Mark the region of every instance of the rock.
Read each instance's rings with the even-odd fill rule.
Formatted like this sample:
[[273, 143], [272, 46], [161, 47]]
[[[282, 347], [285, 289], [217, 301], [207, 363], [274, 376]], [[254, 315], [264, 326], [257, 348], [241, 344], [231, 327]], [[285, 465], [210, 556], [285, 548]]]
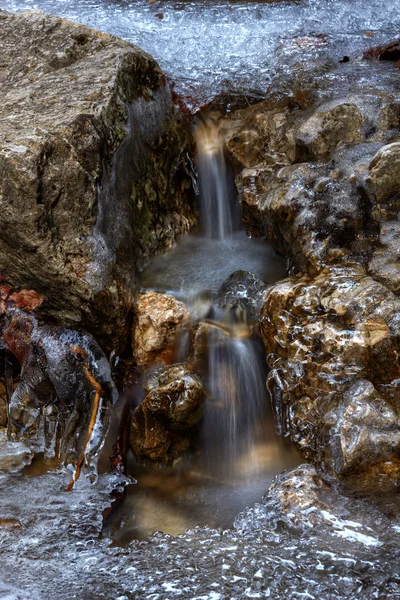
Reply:
[[381, 462], [385, 457], [389, 457], [400, 449], [400, 423], [395, 410], [388, 405], [378, 393], [372, 383], [366, 380], [358, 380], [344, 393], [342, 405], [326, 416], [326, 423], [332, 426], [331, 437], [332, 454], [335, 461], [335, 472], [344, 473], [356, 467], [360, 468], [365, 464], [369, 465], [375, 462]]
[[128, 337], [127, 315], [132, 309], [135, 290], [135, 270], [152, 254], [171, 245], [177, 235], [188, 230], [195, 220], [188, 193], [190, 180], [185, 171], [185, 158], [189, 142], [173, 103], [163, 74], [154, 60], [143, 51], [122, 40], [40, 12], [11, 14], [1, 11], [2, 92], [0, 138], [0, 263], [3, 280], [16, 289], [30, 289], [45, 297], [40, 309], [41, 315], [49, 315], [64, 323], [77, 324], [95, 333], [106, 348], [123, 347]]
[[232, 311], [240, 309], [244, 313], [244, 317], [253, 321], [257, 321], [262, 307], [266, 290], [268, 286], [255, 275], [249, 272], [239, 270], [234, 272], [222, 285], [217, 300], [217, 305], [222, 308], [228, 308]]
[[374, 278], [387, 285], [395, 294], [400, 295], [400, 217], [395, 220], [387, 221], [381, 224], [379, 239], [379, 245], [373, 253], [371, 260], [368, 267], [369, 271]]
[[110, 422], [111, 407], [118, 395], [112, 379], [109, 364], [103, 352], [91, 336], [82, 332], [41, 323], [34, 315], [16, 308], [9, 308], [0, 323], [0, 349], [9, 353], [19, 362], [22, 376], [15, 382], [8, 409], [8, 433], [10, 440], [18, 442], [23, 439], [35, 452], [44, 452], [45, 458], [54, 458], [56, 454], [61, 463], [76, 463], [83, 455], [85, 464], [94, 472], [99, 452], [102, 447]]
[[369, 172], [368, 183], [372, 194], [379, 205], [383, 204], [392, 199], [397, 202], [398, 209], [399, 207], [400, 171], [400, 143], [398, 142], [384, 146], [376, 153], [369, 166]]
[[[380, 547], [385, 539], [390, 539], [393, 521], [378, 509], [363, 500], [346, 497], [343, 488], [336, 482], [323, 480], [312, 465], [302, 464], [275, 477], [261, 505], [255, 507], [252, 525], [262, 530], [272, 525], [280, 531], [283, 526], [293, 533], [306, 537], [309, 544], [317, 535], [322, 535], [332, 551], [336, 546], [343, 549], [343, 544], [353, 543], [359, 550], [361, 544], [365, 547]], [[237, 528], [241, 526], [240, 515], [234, 524]]]
[[171, 362], [174, 345], [178, 331], [189, 321], [189, 314], [183, 303], [169, 295], [155, 292], [140, 294], [135, 305], [135, 320], [133, 328], [132, 341], [134, 357], [139, 366], [145, 367], [158, 362], [165, 363]]
[[7, 425], [8, 418], [7, 417], [7, 410], [6, 393], [4, 385], [0, 380], [0, 427], [6, 427]]
[[185, 364], [163, 368], [150, 376], [144, 385], [145, 397], [134, 413], [130, 438], [130, 444], [133, 452], [138, 460], [143, 461], [149, 460], [157, 464], [170, 465], [184, 453], [190, 446], [194, 428], [201, 419], [205, 393], [201, 383], [197, 376], [190, 372]]
[[317, 112], [300, 126], [296, 134], [296, 140], [297, 144], [305, 148], [310, 157], [320, 157], [329, 156], [338, 146], [346, 143], [350, 143], [354, 144], [363, 140], [362, 128], [363, 124], [363, 117], [359, 109], [355, 104], [347, 103], [339, 103], [332, 106], [320, 107]]
[[346, 475], [350, 472], [365, 469], [377, 462], [390, 459], [400, 440], [398, 402], [399, 386], [397, 355], [400, 338], [400, 299], [384, 286], [367, 275], [362, 267], [353, 265], [348, 267], [336, 267], [323, 270], [317, 277], [301, 276], [288, 279], [268, 289], [262, 313], [261, 330], [271, 371], [268, 377], [268, 386], [272, 397], [278, 432], [289, 435], [306, 457], [312, 460], [322, 468], [336, 475]]

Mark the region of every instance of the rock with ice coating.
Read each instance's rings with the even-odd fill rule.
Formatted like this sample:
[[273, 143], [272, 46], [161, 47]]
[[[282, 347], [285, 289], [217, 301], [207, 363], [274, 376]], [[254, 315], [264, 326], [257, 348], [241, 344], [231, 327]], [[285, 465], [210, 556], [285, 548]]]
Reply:
[[340, 474], [367, 468], [380, 461], [390, 460], [399, 446], [400, 435], [397, 398], [399, 387], [397, 356], [399, 333], [400, 300], [390, 290], [367, 275], [361, 266], [328, 268], [316, 277], [298, 276], [279, 283], [268, 290], [262, 313], [261, 329], [271, 371], [268, 377], [268, 386], [272, 396], [278, 431], [291, 436], [305, 455], [333, 473]]
[[1, 42], [4, 84], [2, 91], [0, 138], [0, 257], [1, 273], [11, 286], [36, 289], [47, 297], [40, 311], [92, 331], [105, 347], [123, 346], [128, 336], [127, 314], [132, 310], [135, 287], [135, 266], [157, 250], [170, 246], [177, 235], [187, 230], [194, 221], [193, 212], [187, 197], [188, 180], [184, 165], [187, 142], [162, 71], [149, 55], [127, 42], [57, 17], [35, 12], [14, 15], [1, 11]]
[[98, 455], [108, 430], [112, 403], [116, 401], [117, 392], [111, 376], [109, 364], [103, 352], [91, 336], [82, 332], [42, 324], [32, 315], [17, 309], [9, 309], [1, 321], [1, 345], [17, 359], [21, 367], [21, 375], [14, 387], [8, 406], [8, 433], [11, 440], [16, 441], [25, 440], [34, 451], [44, 452], [46, 458], [52, 458], [58, 453], [59, 460], [67, 463], [76, 462], [83, 456], [85, 463], [91, 470], [95, 470]]
[[139, 460], [144, 461], [149, 459], [156, 464], [171, 464], [189, 448], [193, 434], [193, 428], [201, 419], [205, 392], [198, 376], [192, 373], [185, 364], [163, 368], [149, 377], [145, 384], [145, 398], [135, 411], [133, 418], [130, 440], [131, 447], [135, 455]]

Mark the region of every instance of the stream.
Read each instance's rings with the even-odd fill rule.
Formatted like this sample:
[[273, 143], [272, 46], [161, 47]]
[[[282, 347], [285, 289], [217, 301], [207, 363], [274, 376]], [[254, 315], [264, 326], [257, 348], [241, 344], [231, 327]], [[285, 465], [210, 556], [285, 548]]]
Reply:
[[[141, 290], [168, 293], [186, 305], [191, 319], [180, 336], [174, 358], [180, 362], [188, 357], [188, 330], [201, 322], [207, 322], [207, 348], [201, 369], [206, 391], [213, 402], [206, 403], [198, 448], [171, 467], [158, 468], [140, 464], [130, 454], [127, 475], [109, 474], [107, 466], [123, 405], [119, 402], [100, 462], [99, 479], [94, 485], [81, 476], [72, 494], [64, 494], [72, 471], [26, 455], [25, 445], [15, 441], [5, 470], [0, 470], [0, 600], [80, 599], [213, 600], [256, 598], [329, 600], [335, 598], [400, 599], [400, 522], [397, 511], [380, 511], [373, 502], [345, 496], [330, 484], [318, 490], [310, 484], [315, 505], [304, 503], [304, 512], [298, 507], [286, 515], [277, 488], [302, 490], [301, 473], [314, 482], [311, 470], [291, 443], [276, 432], [266, 385], [265, 352], [245, 313], [221, 305], [221, 285], [238, 270], [250, 273], [267, 285], [286, 277], [287, 263], [264, 238], [253, 239], [242, 226], [232, 166], [226, 162], [218, 127], [201, 112], [194, 124], [199, 190], [199, 226], [168, 252], [149, 261], [140, 275]], [[381, 1], [311, 0], [288, 2], [196, 2], [105, 0], [0, 0], [1, 8], [11, 11], [38, 10], [63, 16], [128, 40], [154, 55], [189, 112], [195, 112], [221, 94], [244, 101], [261, 99], [274, 80], [311, 56], [338, 59], [357, 54], [370, 47], [397, 37], [400, 21], [398, 0]], [[325, 35], [327, 42], [300, 55], [297, 37]], [[126, 499], [103, 525], [103, 512], [110, 507], [114, 490], [127, 490]], [[398, 499], [396, 485], [387, 494]], [[283, 471], [297, 467], [292, 478]], [[128, 395], [133, 408], [138, 398]]]

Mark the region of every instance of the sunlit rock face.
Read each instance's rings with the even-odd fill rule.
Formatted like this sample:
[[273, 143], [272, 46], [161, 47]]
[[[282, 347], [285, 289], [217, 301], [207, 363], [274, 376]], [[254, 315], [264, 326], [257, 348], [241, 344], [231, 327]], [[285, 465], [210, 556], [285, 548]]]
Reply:
[[140, 367], [144, 367], [159, 363], [170, 363], [173, 355], [174, 346], [178, 332], [189, 321], [189, 313], [183, 303], [177, 300], [171, 295], [154, 292], [148, 292], [144, 294], [140, 294], [135, 304], [135, 319], [133, 328], [132, 343], [135, 360]]
[[188, 181], [185, 163], [188, 144], [163, 74], [156, 63], [148, 54], [126, 42], [59, 18], [35, 12], [16, 15], [1, 12], [3, 71], [0, 138], [0, 272], [10, 286], [34, 289], [45, 297], [40, 313], [92, 330], [104, 347], [122, 346], [129, 335], [126, 315], [132, 310], [135, 287], [135, 269], [150, 255], [172, 244], [177, 234], [187, 231], [194, 221], [193, 211], [187, 197]]
[[188, 449], [193, 437], [193, 427], [198, 424], [202, 416], [202, 411], [205, 394], [204, 389], [197, 375], [193, 374], [186, 365], [181, 364], [163, 368], [148, 377], [144, 385], [145, 397], [134, 413], [130, 439], [130, 445], [136, 457], [141, 461], [150, 461], [156, 464], [170, 465]]
[[272, 396], [278, 430], [292, 438], [307, 457], [334, 474], [342, 475], [391, 458], [400, 449], [399, 384], [398, 350], [400, 341], [400, 300], [387, 288], [367, 275], [360, 265], [325, 269], [316, 277], [305, 276], [288, 279], [268, 290], [262, 313], [261, 328], [271, 370], [267, 381]]

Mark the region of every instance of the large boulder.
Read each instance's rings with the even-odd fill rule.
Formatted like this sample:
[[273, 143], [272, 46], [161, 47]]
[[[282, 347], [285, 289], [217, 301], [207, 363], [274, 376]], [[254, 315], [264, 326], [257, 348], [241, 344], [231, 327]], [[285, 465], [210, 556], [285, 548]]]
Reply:
[[334, 475], [344, 475], [368, 468], [378, 462], [393, 459], [400, 448], [400, 419], [398, 355], [400, 340], [400, 299], [384, 286], [367, 275], [361, 266], [324, 269], [317, 277], [304, 276], [288, 279], [268, 289], [262, 313], [261, 328], [271, 370], [268, 377], [268, 386], [272, 397], [278, 431], [291, 437], [306, 457]]
[[14, 15], [1, 11], [1, 66], [2, 98], [0, 113], [0, 269], [4, 280], [12, 287], [34, 289], [46, 298], [39, 311], [63, 322], [78, 324], [96, 333], [105, 348], [122, 346], [129, 333], [126, 317], [133, 305], [136, 267], [160, 249], [171, 246], [177, 234], [187, 231], [194, 221], [194, 213], [188, 198], [189, 179], [186, 174], [185, 157], [189, 143], [174, 105], [164, 76], [157, 64], [148, 54], [124, 41], [38, 11]]

